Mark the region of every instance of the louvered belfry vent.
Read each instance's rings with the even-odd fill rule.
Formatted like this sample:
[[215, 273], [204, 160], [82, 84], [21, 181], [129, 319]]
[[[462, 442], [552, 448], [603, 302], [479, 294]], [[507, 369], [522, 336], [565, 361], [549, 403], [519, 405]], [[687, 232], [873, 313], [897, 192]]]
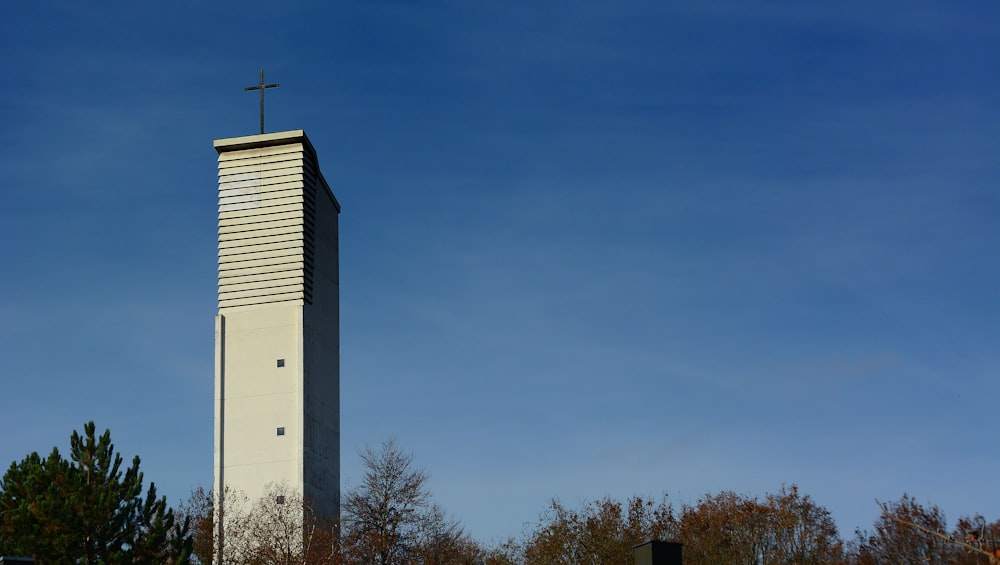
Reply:
[[219, 154], [219, 276], [218, 297], [219, 309], [300, 300], [307, 304], [312, 302], [315, 242], [316, 202], [318, 190], [327, 190], [310, 147], [302, 142], [275, 146], [226, 151]]

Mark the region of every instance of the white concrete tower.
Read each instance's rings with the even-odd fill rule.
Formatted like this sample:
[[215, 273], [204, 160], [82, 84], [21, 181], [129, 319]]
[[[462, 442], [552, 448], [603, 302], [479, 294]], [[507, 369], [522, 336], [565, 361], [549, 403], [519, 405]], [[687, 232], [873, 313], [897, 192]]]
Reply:
[[283, 484], [301, 494], [317, 512], [330, 517], [338, 516], [340, 471], [339, 427], [339, 311], [338, 202], [320, 172], [315, 150], [302, 130], [289, 131], [217, 140], [213, 143], [219, 155], [219, 249], [218, 310], [215, 333], [215, 493], [223, 493], [223, 487], [246, 494], [252, 501], [261, 498], [268, 483]]

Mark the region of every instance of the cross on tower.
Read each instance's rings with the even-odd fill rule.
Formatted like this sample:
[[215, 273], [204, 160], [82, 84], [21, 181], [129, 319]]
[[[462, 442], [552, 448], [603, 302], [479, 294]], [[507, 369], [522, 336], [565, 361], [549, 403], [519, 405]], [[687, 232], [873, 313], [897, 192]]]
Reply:
[[245, 91], [259, 90], [260, 94], [260, 133], [264, 134], [264, 90], [268, 88], [274, 88], [279, 87], [279, 83], [265, 84], [264, 81], [264, 71], [261, 67], [260, 74], [259, 85], [247, 87], [245, 87]]

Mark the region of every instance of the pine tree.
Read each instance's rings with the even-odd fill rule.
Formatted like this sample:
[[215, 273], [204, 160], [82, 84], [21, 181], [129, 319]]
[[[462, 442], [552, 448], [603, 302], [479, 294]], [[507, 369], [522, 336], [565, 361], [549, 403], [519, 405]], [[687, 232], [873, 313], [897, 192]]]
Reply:
[[85, 423], [83, 436], [74, 431], [71, 438], [70, 460], [63, 459], [56, 447], [45, 460], [34, 452], [20, 462], [12, 463], [0, 483], [0, 554], [32, 556], [42, 565], [50, 563], [108, 564], [143, 563], [188, 563], [192, 544], [187, 520], [178, 524], [164, 497], [157, 498], [155, 486], [151, 483], [144, 497], [138, 456], [134, 457], [131, 466], [122, 470], [122, 456], [115, 452], [108, 430], [96, 438], [94, 422]]

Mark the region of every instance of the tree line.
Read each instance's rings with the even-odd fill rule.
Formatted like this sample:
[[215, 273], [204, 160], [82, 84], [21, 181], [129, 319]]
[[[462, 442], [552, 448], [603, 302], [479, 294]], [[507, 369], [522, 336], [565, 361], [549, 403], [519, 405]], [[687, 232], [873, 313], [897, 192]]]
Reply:
[[499, 543], [486, 544], [476, 541], [432, 499], [426, 472], [414, 464], [414, 457], [391, 440], [359, 452], [365, 472], [360, 483], [343, 494], [339, 520], [317, 515], [298, 493], [281, 484], [270, 485], [259, 501], [227, 490], [224, 511], [216, 511], [216, 495], [199, 488], [174, 511], [151, 485], [144, 491], [138, 456], [125, 468], [106, 431], [98, 437], [91, 421], [82, 434], [72, 433], [68, 460], [55, 449], [44, 459], [36, 453], [12, 464], [0, 482], [0, 555], [32, 556], [40, 564], [188, 563], [362, 565], [633, 565], [632, 547], [653, 539], [682, 542], [685, 565], [731, 564], [750, 565], [793, 564], [896, 565], [995, 565], [1000, 563], [1000, 520], [990, 522], [980, 515], [962, 517], [949, 529], [943, 512], [904, 493], [899, 500], [879, 503], [880, 513], [871, 530], [856, 531], [852, 537], [842, 538], [829, 512], [793, 484], [759, 498], [724, 490], [675, 507], [665, 494], [658, 499], [635, 496], [623, 501], [606, 497], [573, 507], [553, 499], [526, 531]]

